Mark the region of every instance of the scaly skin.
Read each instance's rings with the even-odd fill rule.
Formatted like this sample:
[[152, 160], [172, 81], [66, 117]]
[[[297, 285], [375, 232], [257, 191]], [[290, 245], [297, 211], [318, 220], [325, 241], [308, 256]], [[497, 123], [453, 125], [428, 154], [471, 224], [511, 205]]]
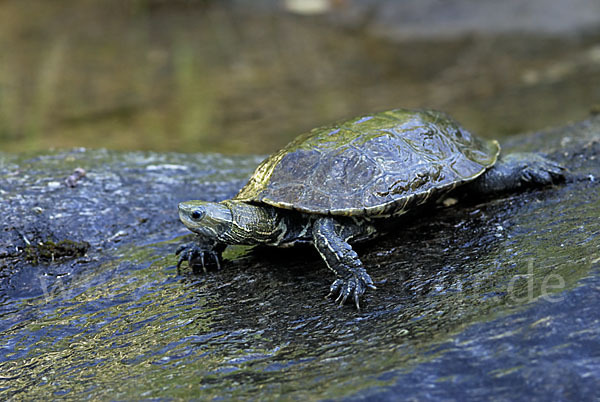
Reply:
[[312, 242], [328, 266], [337, 276], [330, 288], [330, 295], [338, 294], [336, 301], [343, 305], [349, 297], [353, 299], [357, 308], [360, 309], [359, 300], [367, 288], [375, 289], [372, 280], [348, 241], [358, 239], [362, 240], [372, 237], [376, 232], [366, 219], [362, 225], [355, 225], [351, 219], [345, 218], [319, 217], [315, 215], [295, 214], [267, 206], [255, 206], [239, 201], [229, 200], [219, 203], [196, 201], [184, 202], [179, 205], [180, 218], [188, 228], [198, 234], [198, 242], [180, 246], [175, 253], [179, 256], [177, 268], [186, 260], [196, 274], [201, 267], [205, 273], [209, 261], [214, 261], [219, 270], [221, 255], [227, 244], [265, 244], [275, 246], [286, 246], [301, 242]]
[[352, 295], [356, 308], [360, 311], [359, 299], [364, 293], [367, 288], [376, 289], [371, 278], [365, 269], [357, 254], [343, 236], [344, 232], [351, 230], [356, 233], [344, 233], [349, 237], [356, 234], [361, 235], [366, 230], [353, 225], [344, 227], [331, 217], [323, 217], [316, 220], [312, 227], [313, 243], [326, 264], [335, 274], [337, 278], [331, 285], [328, 297], [337, 294], [336, 302], [341, 306], [345, 303], [348, 297]]

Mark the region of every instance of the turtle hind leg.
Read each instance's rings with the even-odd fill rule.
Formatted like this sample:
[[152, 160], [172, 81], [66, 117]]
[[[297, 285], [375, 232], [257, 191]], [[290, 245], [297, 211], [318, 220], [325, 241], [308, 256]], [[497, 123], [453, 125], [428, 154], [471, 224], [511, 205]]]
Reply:
[[[314, 245], [328, 266], [336, 274], [336, 280], [331, 284], [329, 296], [339, 294], [335, 302], [339, 302], [340, 306], [344, 304], [349, 296], [353, 297], [357, 309], [360, 310], [359, 300], [362, 295], [369, 288], [375, 289], [372, 279], [366, 271], [357, 254], [347, 242], [345, 238], [351, 237], [351, 233], [343, 233], [349, 236], [342, 236], [341, 232], [351, 231], [352, 228], [345, 227], [337, 224], [334, 218], [328, 217], [324, 217], [316, 220], [313, 225], [312, 232]], [[356, 228], [357, 233], [361, 231]]]
[[469, 185], [479, 193], [486, 194], [514, 191], [523, 188], [547, 185], [566, 180], [567, 170], [559, 164], [539, 154], [533, 153], [512, 153], [500, 158], [496, 164], [477, 179]]

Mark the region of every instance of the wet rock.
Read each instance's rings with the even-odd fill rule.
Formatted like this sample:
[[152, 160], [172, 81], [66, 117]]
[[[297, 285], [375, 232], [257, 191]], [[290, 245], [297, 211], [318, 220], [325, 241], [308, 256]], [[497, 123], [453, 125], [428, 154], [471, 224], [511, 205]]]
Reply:
[[132, 243], [136, 244], [171, 239], [187, 232], [178, 224], [177, 203], [192, 197], [206, 198], [215, 200], [232, 196], [260, 159], [256, 157], [228, 158], [215, 155], [198, 156], [179, 154], [164, 154], [135, 152], [123, 153], [100, 150], [77, 149], [32, 156], [0, 154], [0, 220], [3, 224], [0, 233], [0, 276], [10, 279], [16, 273], [27, 270], [31, 276], [38, 271], [59, 271], [63, 274], [70, 274], [91, 261], [102, 261], [119, 246]]
[[[310, 248], [290, 250], [230, 248], [225, 254], [225, 267], [199, 276], [185, 269], [178, 275], [173, 250], [190, 235], [177, 218], [177, 202], [188, 199], [217, 200], [232, 197], [259, 161], [259, 157], [138, 153], [78, 150], [33, 156], [3, 154], [0, 158], [0, 278], [0, 397], [42, 399], [68, 394], [73, 397], [124, 399], [194, 397], [258, 397], [268, 395], [302, 399], [353, 397], [393, 398], [400, 392], [408, 399], [481, 397], [492, 395], [502, 400], [522, 395], [536, 399], [560, 398], [591, 399], [597, 394], [597, 352], [600, 348], [600, 315], [595, 302], [600, 281], [600, 163], [600, 115], [565, 127], [515, 137], [503, 145], [505, 150], [541, 150], [570, 169], [576, 180], [563, 185], [482, 199], [457, 194], [453, 202], [405, 219], [391, 235], [356, 248], [379, 289], [366, 293], [361, 314], [349, 306], [338, 309], [325, 297], [331, 277], [317, 254]], [[73, 188], [63, 182], [78, 166], [87, 172]], [[57, 259], [51, 255], [59, 244], [68, 245]]]

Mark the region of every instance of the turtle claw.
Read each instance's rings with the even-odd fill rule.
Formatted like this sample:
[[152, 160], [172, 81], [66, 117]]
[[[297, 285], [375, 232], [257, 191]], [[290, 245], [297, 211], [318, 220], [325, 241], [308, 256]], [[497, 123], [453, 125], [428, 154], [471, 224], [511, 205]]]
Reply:
[[366, 288], [376, 289], [370, 276], [362, 267], [353, 272], [352, 276], [346, 279], [338, 278], [334, 281], [330, 287], [330, 291], [327, 298], [337, 295], [335, 302], [340, 307], [344, 305], [348, 297], [352, 295], [357, 310], [360, 311], [360, 307], [359, 300], [366, 290]]
[[194, 274], [198, 274], [201, 266], [204, 273], [207, 273], [207, 264], [208, 266], [207, 255], [211, 256], [218, 270], [221, 270], [220, 256], [220, 252], [210, 249], [205, 249], [196, 244], [192, 243], [179, 246], [174, 253], [179, 256], [177, 266], [178, 272], [183, 262], [187, 261], [189, 266], [193, 269]]
[[212, 252], [211, 255], [212, 255], [214, 260], [217, 267], [218, 272], [219, 271], [221, 270], [220, 257], [218, 253], [216, 252]]
[[330, 298], [331, 297], [335, 294], [339, 292], [344, 283], [344, 280], [338, 278], [338, 279], [335, 280], [330, 287], [330, 291], [326, 298]]

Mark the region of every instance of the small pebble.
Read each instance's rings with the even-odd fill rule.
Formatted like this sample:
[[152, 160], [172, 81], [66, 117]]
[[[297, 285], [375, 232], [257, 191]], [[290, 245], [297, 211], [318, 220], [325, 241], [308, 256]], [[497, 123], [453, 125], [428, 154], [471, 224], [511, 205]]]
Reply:
[[77, 182], [86, 175], [86, 171], [83, 168], [77, 167], [71, 175], [66, 178], [64, 182], [69, 187], [73, 188], [77, 186]]

